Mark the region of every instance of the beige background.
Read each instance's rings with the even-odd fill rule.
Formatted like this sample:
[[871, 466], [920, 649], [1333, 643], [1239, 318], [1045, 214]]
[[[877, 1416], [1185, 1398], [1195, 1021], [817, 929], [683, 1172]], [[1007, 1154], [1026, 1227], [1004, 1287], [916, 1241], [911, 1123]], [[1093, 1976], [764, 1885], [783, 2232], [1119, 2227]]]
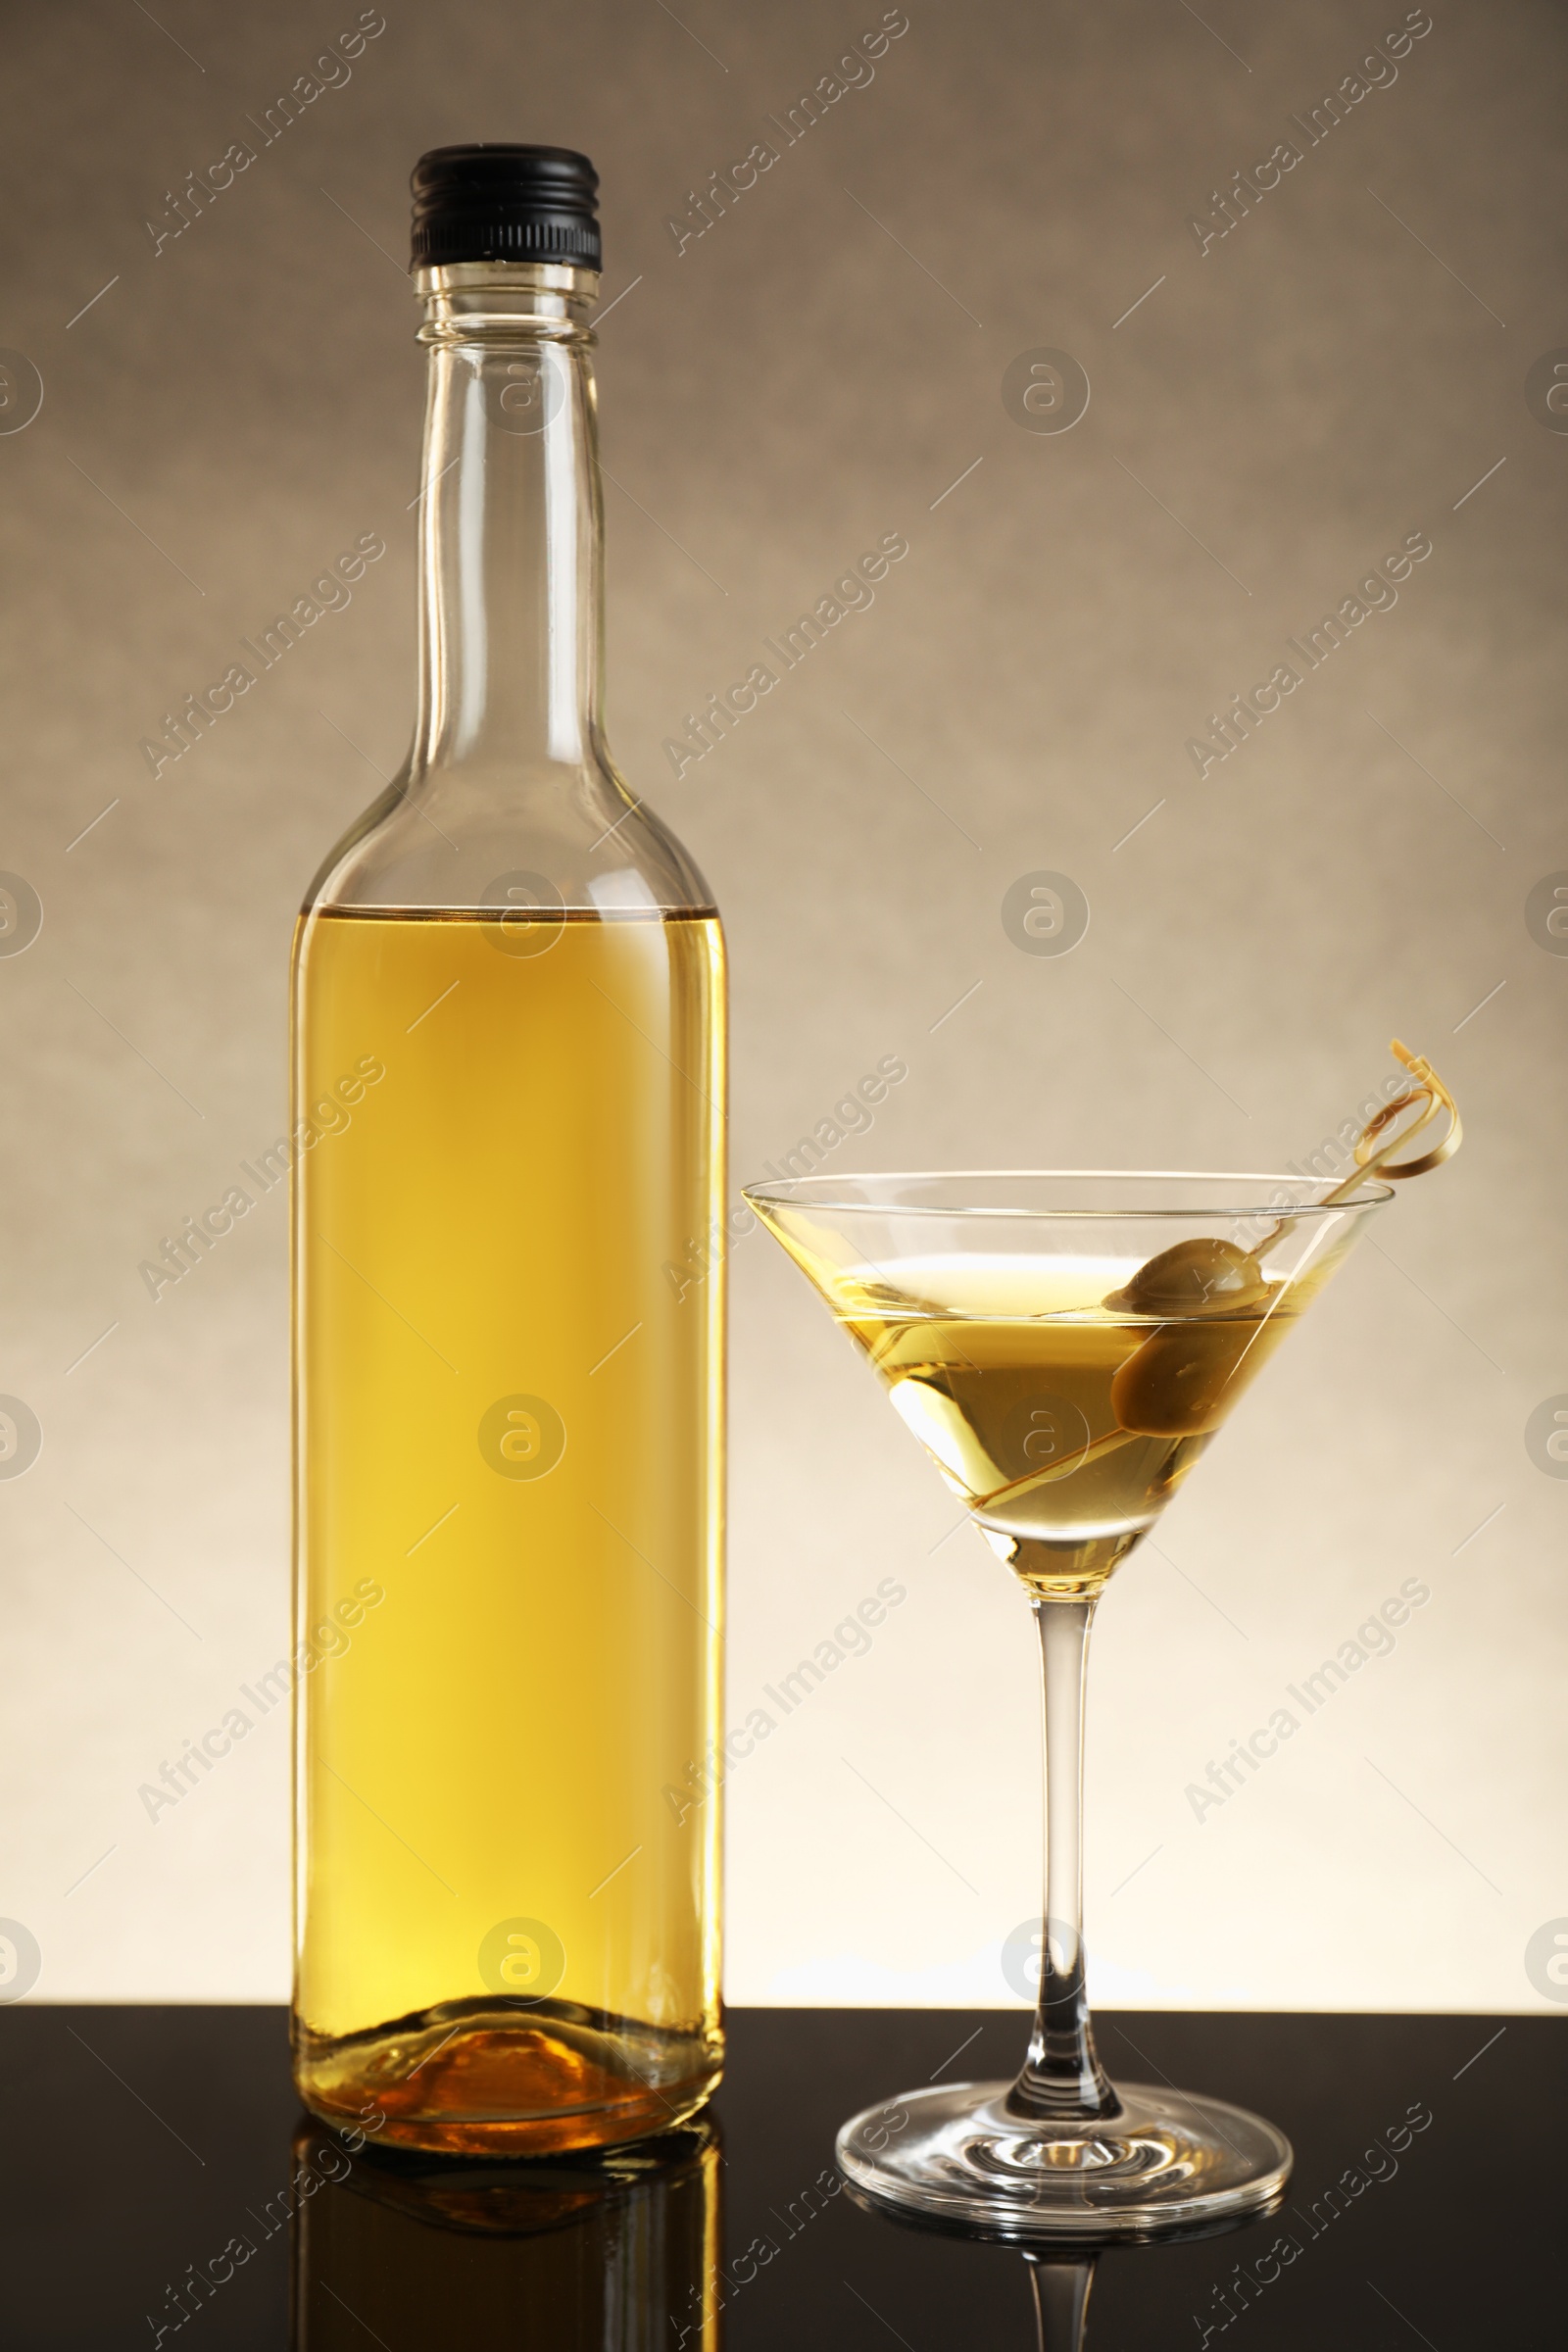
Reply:
[[[1567, 445], [1526, 408], [1526, 368], [1561, 341], [1563, 21], [1551, 7], [1436, 0], [1434, 28], [1233, 234], [1201, 254], [1186, 220], [1403, 17], [1398, 5], [1119, 0], [1092, 9], [909, 0], [910, 29], [716, 227], [678, 256], [663, 222], [878, 20], [877, 7], [411, 5], [205, 215], [155, 257], [145, 226], [358, 12], [163, 0], [158, 15], [66, 3], [11, 17], [3, 209], [11, 269], [0, 337], [42, 371], [42, 413], [3, 439], [8, 741], [0, 858], [42, 896], [42, 935], [0, 968], [6, 1087], [1, 1384], [41, 1418], [42, 1457], [1, 1492], [4, 1660], [1, 1905], [42, 1947], [37, 1997], [280, 1998], [287, 1988], [286, 1754], [276, 1716], [154, 1827], [135, 1790], [282, 1650], [286, 1608], [284, 1223], [276, 1194], [156, 1307], [135, 1269], [281, 1126], [285, 964], [293, 909], [322, 852], [401, 757], [412, 709], [413, 531], [421, 368], [405, 280], [407, 171], [424, 146], [476, 135], [580, 144], [604, 173], [609, 318], [602, 344], [613, 740], [711, 876], [733, 942], [736, 1181], [779, 1154], [884, 1054], [910, 1073], [835, 1163], [1273, 1166], [1316, 1145], [1385, 1074], [1391, 1032], [1430, 1052], [1463, 1101], [1470, 1138], [1454, 1166], [1403, 1196], [1102, 1610], [1090, 1730], [1090, 1936], [1101, 1998], [1169, 2004], [1531, 2008], [1527, 1939], [1564, 1912], [1562, 1558], [1568, 1492], [1526, 1455], [1526, 1417], [1568, 1383], [1563, 1328], [1561, 1018], [1568, 967], [1526, 933], [1526, 894], [1567, 861], [1559, 647]], [[760, 1235], [735, 1252], [732, 1702], [742, 1711], [889, 1574], [908, 1590], [876, 1638], [733, 1778], [728, 1988], [735, 2000], [1008, 2001], [1000, 1945], [1036, 1907], [1036, 1696], [1026, 1609], [944, 1494], [795, 1273]], [[884, 532], [909, 557], [718, 753], [672, 783], [661, 741]], [[137, 742], [363, 531], [389, 555], [185, 760], [150, 780]], [[1183, 743], [1415, 528], [1433, 556], [1245, 749], [1200, 783]], [[1199, 1823], [1183, 1790], [1409, 1577], [1431, 1600], [1242, 1793]], [[1006, 886], [1038, 867], [1070, 873], [1094, 913], [1071, 956], [1021, 955], [999, 918]], [[1040, 345], [1073, 353], [1094, 396], [1070, 433], [1023, 431], [1002, 406], [1003, 370]]]

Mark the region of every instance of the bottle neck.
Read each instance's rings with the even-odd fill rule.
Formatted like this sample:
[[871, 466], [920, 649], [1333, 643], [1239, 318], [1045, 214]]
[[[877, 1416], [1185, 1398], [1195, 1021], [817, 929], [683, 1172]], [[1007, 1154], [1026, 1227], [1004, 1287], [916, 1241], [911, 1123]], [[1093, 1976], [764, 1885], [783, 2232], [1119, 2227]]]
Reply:
[[602, 760], [602, 531], [589, 316], [597, 297], [598, 272], [556, 266], [490, 263], [422, 270], [416, 285], [426, 308], [419, 338], [429, 350], [428, 393], [420, 500], [419, 681], [413, 772], [461, 764], [512, 771], [585, 767]]

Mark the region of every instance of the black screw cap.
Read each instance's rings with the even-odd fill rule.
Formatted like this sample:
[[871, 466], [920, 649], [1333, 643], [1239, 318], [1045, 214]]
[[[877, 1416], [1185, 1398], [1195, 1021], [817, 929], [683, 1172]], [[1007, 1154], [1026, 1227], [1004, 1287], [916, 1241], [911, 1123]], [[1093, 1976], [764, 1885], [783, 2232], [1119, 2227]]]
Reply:
[[553, 146], [480, 143], [432, 149], [420, 158], [411, 177], [414, 200], [411, 268], [482, 261], [533, 262], [600, 270], [603, 264], [597, 212], [598, 175], [589, 159], [577, 152]]

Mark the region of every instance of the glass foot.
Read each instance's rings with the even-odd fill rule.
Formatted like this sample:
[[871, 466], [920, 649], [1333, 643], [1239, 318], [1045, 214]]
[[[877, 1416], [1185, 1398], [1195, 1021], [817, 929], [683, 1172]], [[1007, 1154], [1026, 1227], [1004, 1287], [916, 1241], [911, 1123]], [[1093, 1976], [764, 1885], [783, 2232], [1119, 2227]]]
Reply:
[[1184, 2232], [1194, 2226], [1263, 2211], [1279, 2200], [1294, 2158], [1286, 2136], [1261, 2118], [1217, 2100], [1138, 2083], [1118, 2084], [1119, 2114], [1082, 2125], [1035, 2124], [1007, 2112], [1008, 2083], [998, 2082], [915, 2092], [867, 2110], [846, 2123], [837, 2139], [838, 2165], [860, 2192], [882, 2205], [1016, 2239], [1125, 2240]]

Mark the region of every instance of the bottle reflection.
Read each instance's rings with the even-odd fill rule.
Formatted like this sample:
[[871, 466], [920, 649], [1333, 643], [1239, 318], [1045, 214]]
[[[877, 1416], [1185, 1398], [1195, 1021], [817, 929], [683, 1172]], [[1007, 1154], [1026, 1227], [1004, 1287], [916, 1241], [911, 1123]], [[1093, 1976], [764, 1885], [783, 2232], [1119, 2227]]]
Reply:
[[294, 2140], [295, 2177], [318, 2184], [299, 2200], [293, 2232], [292, 2352], [361, 2352], [377, 2340], [393, 2352], [425, 2352], [433, 2344], [528, 2343], [557, 2352], [717, 2352], [718, 2144], [717, 2127], [706, 2119], [651, 2141], [588, 2156], [508, 2163], [427, 2157], [367, 2146], [351, 2156], [335, 2133], [303, 2124]]

